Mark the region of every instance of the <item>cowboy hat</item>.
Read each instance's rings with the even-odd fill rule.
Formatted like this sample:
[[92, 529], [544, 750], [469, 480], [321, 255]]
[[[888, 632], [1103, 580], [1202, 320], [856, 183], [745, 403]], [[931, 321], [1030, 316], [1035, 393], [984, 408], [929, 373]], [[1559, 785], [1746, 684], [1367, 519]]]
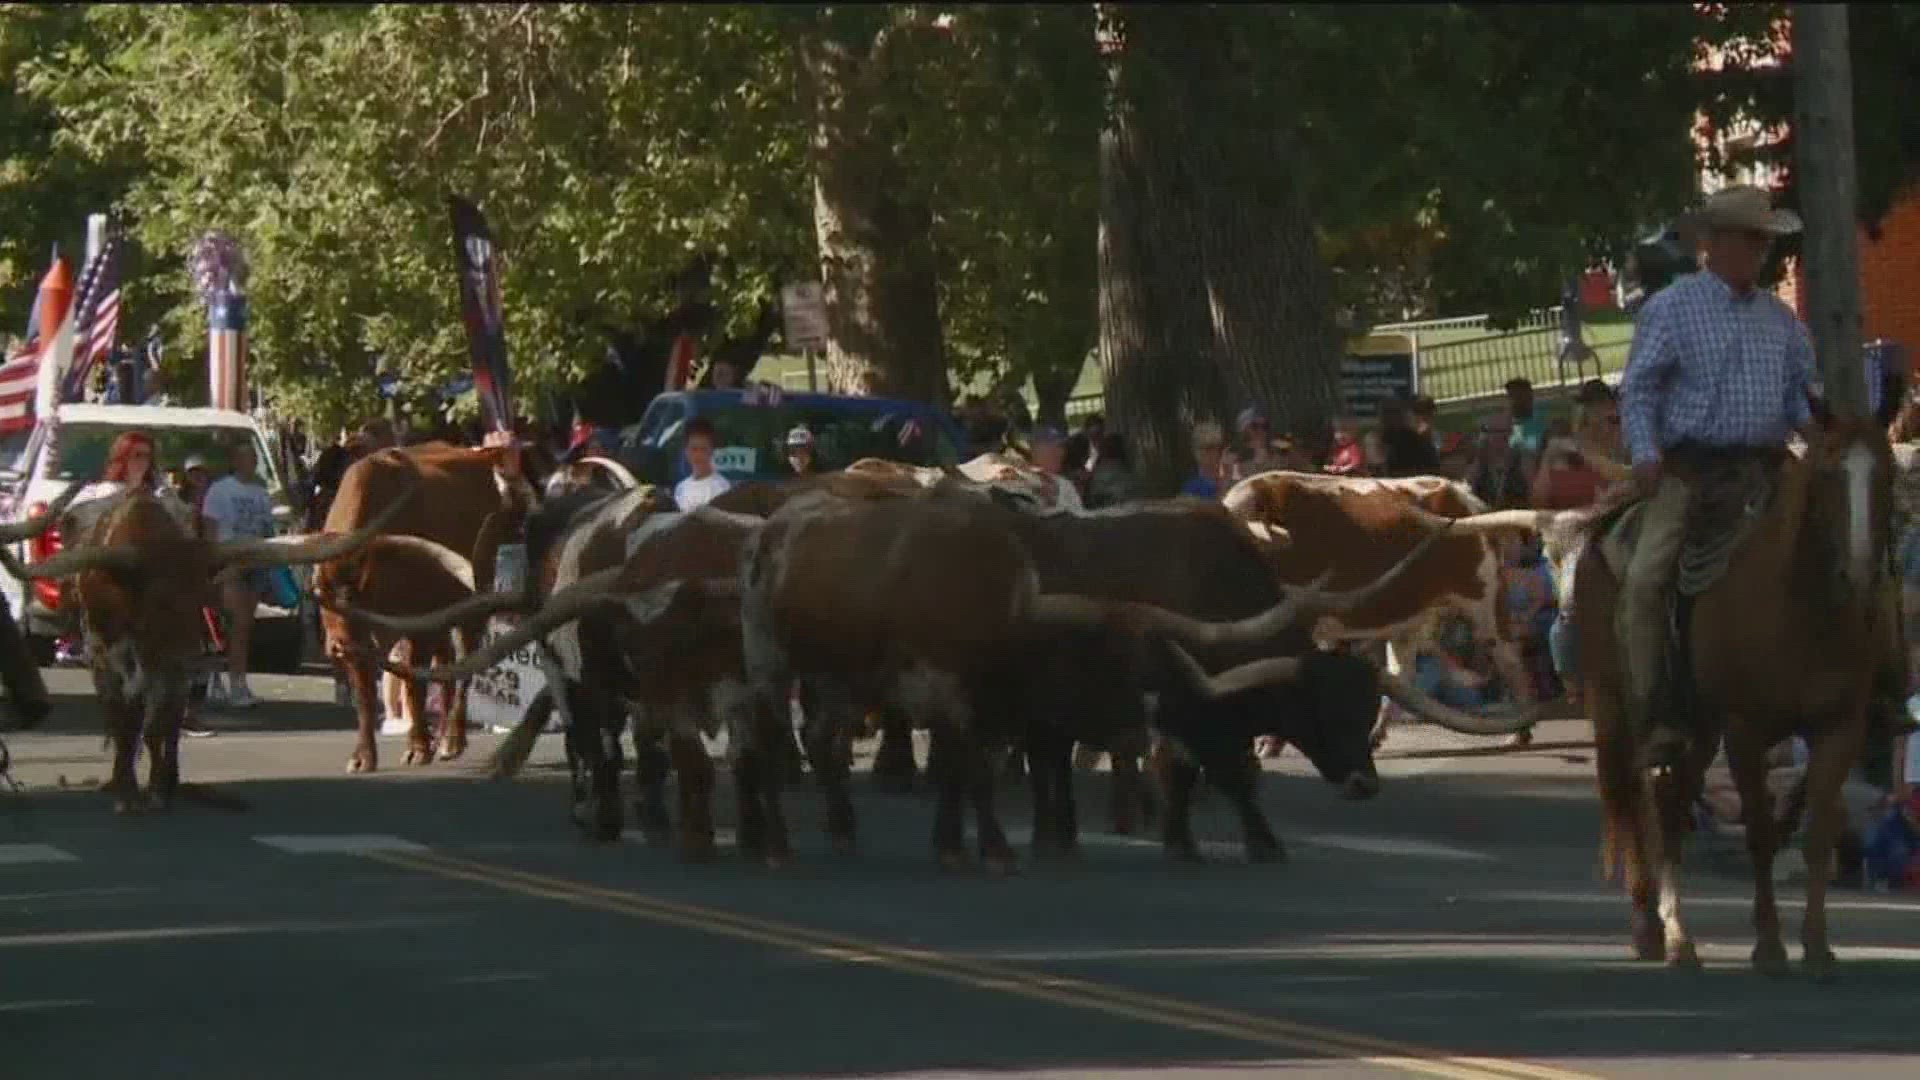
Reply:
[[1752, 231], [1777, 236], [1798, 233], [1802, 227], [1800, 216], [1790, 210], [1773, 208], [1771, 195], [1762, 188], [1752, 185], [1737, 185], [1722, 189], [1708, 196], [1700, 208], [1686, 215], [1686, 224], [1702, 233], [1718, 229]]

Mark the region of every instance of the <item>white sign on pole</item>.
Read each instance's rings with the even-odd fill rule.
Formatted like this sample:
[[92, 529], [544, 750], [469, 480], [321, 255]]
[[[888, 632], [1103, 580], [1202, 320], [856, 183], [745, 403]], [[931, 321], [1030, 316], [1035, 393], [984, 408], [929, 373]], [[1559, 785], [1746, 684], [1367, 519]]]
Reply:
[[784, 334], [788, 348], [803, 351], [825, 350], [829, 336], [822, 286], [817, 282], [798, 282], [784, 286], [781, 291]]
[[[531, 701], [546, 685], [546, 677], [538, 658], [539, 642], [531, 642], [492, 667], [474, 677], [468, 689], [468, 711], [470, 722], [497, 733], [504, 733], [518, 723]], [[520, 590], [527, 576], [527, 552], [524, 544], [509, 544], [500, 546], [497, 554], [494, 581], [495, 591], [511, 592]], [[487, 644], [513, 630], [518, 618], [496, 615], [489, 622], [485, 638]]]

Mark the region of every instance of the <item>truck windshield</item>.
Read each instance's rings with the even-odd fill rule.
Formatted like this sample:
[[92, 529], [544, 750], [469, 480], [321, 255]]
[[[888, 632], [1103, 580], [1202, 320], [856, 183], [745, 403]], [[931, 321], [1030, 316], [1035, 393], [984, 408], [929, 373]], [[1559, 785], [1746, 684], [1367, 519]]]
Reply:
[[[229, 472], [230, 449], [238, 439], [247, 439], [253, 444], [260, 474], [272, 494], [281, 494], [281, 485], [270, 456], [258, 435], [244, 429], [224, 427], [200, 428], [158, 426], [139, 429], [154, 437], [157, 467], [163, 474], [183, 468], [187, 457], [198, 454], [207, 460], [211, 477], [217, 478]], [[125, 432], [136, 428], [115, 424], [72, 422], [61, 424], [47, 443], [45, 477], [66, 481], [92, 482], [101, 478], [113, 441]]]
[[[729, 472], [756, 473], [785, 471], [785, 437], [796, 426], [805, 424], [814, 435], [816, 468], [822, 471], [838, 470], [862, 458], [872, 457], [919, 466], [956, 465], [958, 452], [940, 425], [908, 414], [853, 414], [826, 407], [773, 406], [740, 404], [698, 413], [714, 425], [717, 436], [716, 466]], [[684, 441], [684, 424], [676, 424], [663, 433], [662, 443], [678, 448]]]

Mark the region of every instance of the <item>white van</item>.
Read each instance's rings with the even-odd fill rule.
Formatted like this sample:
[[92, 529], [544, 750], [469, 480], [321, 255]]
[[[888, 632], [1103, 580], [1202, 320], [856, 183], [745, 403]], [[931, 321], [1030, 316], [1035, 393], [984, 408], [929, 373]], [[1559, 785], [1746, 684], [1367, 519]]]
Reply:
[[[294, 517], [286, 486], [260, 426], [249, 414], [233, 410], [163, 406], [72, 403], [60, 406], [57, 424], [38, 423], [14, 458], [0, 458], [0, 521], [16, 522], [43, 509], [72, 483], [89, 483], [101, 477], [112, 442], [129, 429], [150, 433], [156, 444], [156, 467], [164, 474], [182, 468], [189, 455], [205, 455], [218, 477], [225, 472], [228, 450], [238, 438], [250, 441], [273, 501], [276, 532], [287, 533]], [[0, 571], [0, 591], [42, 665], [52, 662], [54, 638], [73, 632], [76, 615], [67, 599], [67, 582], [39, 581], [26, 588], [11, 575]], [[282, 673], [298, 671], [305, 640], [299, 612], [263, 604], [258, 608], [251, 670]], [[13, 553], [25, 563], [40, 561], [60, 549], [58, 529], [16, 546]]]

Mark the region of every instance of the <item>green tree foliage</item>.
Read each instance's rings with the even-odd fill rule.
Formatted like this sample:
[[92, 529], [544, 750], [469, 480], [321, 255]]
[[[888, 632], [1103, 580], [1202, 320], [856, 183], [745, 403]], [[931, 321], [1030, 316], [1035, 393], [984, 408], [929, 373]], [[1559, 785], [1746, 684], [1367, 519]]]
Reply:
[[225, 227], [243, 242], [253, 265], [251, 336], [258, 372], [292, 408], [333, 419], [374, 408], [371, 376], [378, 356], [402, 377], [404, 396], [417, 403], [466, 366], [444, 192], [463, 191], [483, 206], [501, 243], [511, 361], [526, 393], [579, 372], [604, 354], [582, 315], [618, 316], [639, 307], [694, 250], [717, 252], [739, 276], [719, 282], [741, 309], [772, 293], [774, 267], [795, 262], [807, 244], [805, 203], [793, 184], [801, 150], [778, 120], [792, 111], [781, 44], [765, 20], [717, 9], [584, 5], [432, 7], [95, 8], [88, 14], [98, 35], [126, 43], [98, 66], [77, 72], [43, 64], [34, 76], [67, 125], [62, 137], [95, 160], [142, 155], [149, 169], [125, 196], [136, 233], [178, 300], [173, 319], [186, 353], [195, 355], [200, 313], [186, 298], [185, 252], [204, 229]]

